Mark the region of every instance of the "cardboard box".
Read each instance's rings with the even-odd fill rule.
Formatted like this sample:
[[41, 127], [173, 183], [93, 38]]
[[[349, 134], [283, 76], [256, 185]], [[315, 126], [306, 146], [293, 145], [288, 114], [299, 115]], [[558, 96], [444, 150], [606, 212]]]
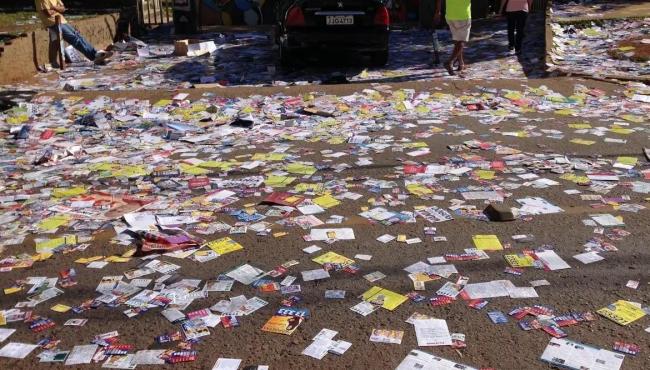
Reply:
[[174, 54], [178, 56], [199, 56], [212, 53], [217, 50], [216, 46], [213, 41], [203, 41], [195, 39], [184, 39], [175, 41], [174, 48]]

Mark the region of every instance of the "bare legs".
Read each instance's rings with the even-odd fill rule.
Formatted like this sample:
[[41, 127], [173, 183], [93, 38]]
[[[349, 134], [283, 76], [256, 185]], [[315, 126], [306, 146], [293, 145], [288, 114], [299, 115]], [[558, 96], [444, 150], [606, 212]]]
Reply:
[[464, 46], [465, 42], [461, 41], [454, 41], [454, 48], [451, 57], [447, 63], [445, 63], [445, 67], [450, 75], [454, 75], [453, 65], [457, 62], [458, 64], [458, 71], [461, 72], [465, 69], [464, 56], [463, 49], [464, 51]]
[[459, 47], [459, 52], [457, 60], [458, 60], [458, 69], [456, 69], [460, 72], [463, 72], [465, 68], [464, 55], [464, 50], [465, 42], [459, 42], [460, 46]]

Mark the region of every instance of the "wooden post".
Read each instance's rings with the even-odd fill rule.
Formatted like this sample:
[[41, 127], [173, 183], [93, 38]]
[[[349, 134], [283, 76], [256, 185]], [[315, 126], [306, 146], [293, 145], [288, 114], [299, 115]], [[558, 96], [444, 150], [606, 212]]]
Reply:
[[151, 13], [151, 9], [152, 1], [150, 0], [146, 0], [147, 2], [147, 25], [149, 26], [155, 22], [155, 18], [153, 23], [151, 20], [152, 15]]
[[59, 15], [55, 16], [55, 21], [57, 28], [57, 34], [58, 39], [57, 46], [58, 50], [59, 66], [61, 70], [65, 70], [65, 59], [63, 45], [63, 38], [61, 24], [61, 17], [62, 16]]
[[[161, 0], [157, 0], [158, 7], [159, 7], [158, 11], [160, 14], [160, 24], [162, 24], [164, 23], [163, 14], [163, 1]], [[157, 19], [159, 18], [157, 17], [156, 17]]]
[[136, 9], [138, 24], [140, 27], [144, 22], [143, 12], [142, 5], [142, 0], [136, 0]]

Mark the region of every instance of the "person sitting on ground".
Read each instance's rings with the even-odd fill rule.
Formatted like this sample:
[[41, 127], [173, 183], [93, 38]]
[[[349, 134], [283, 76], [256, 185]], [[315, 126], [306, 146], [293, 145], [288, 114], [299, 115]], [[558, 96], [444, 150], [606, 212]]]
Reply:
[[[445, 18], [450, 29], [454, 43], [454, 48], [450, 60], [444, 65], [450, 75], [454, 75], [453, 65], [458, 62], [458, 71], [462, 73], [465, 68], [464, 55], [463, 51], [465, 43], [469, 42], [471, 26], [471, 0], [446, 0], [445, 7], [446, 7]], [[441, 6], [442, 0], [436, 0], [436, 4], [434, 16], [434, 25], [440, 24], [441, 19]]]
[[61, 29], [62, 38], [80, 52], [88, 59], [92, 61], [96, 64], [104, 64], [113, 53], [102, 50], [96, 50], [88, 41], [83, 38], [77, 30], [67, 23], [62, 14], [67, 10], [61, 0], [35, 0], [36, 10], [41, 21], [44, 27], [48, 29], [50, 33], [55, 33], [57, 37], [50, 37], [50, 61], [57, 60], [52, 54], [58, 49], [54, 47], [56, 42], [62, 42], [58, 39], [58, 29], [56, 23], [56, 16], [60, 17]]

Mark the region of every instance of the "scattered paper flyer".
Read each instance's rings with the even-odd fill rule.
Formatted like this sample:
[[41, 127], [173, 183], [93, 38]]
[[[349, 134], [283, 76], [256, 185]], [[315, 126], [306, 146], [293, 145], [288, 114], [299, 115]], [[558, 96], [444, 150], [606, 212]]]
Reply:
[[311, 241], [339, 240], [355, 240], [354, 230], [350, 228], [341, 228], [339, 229], [312, 229], [309, 236]]
[[393, 344], [401, 344], [404, 333], [403, 331], [393, 330], [377, 329], [373, 329], [369, 340], [372, 342], [384, 343]]
[[37, 345], [15, 342], [10, 342], [0, 349], [0, 357], [14, 358], [19, 359], [23, 359], [31, 353], [35, 349], [39, 346]]
[[313, 340], [311, 344], [304, 349], [301, 353], [304, 355], [320, 360], [323, 359], [335, 342], [331, 339], [325, 338], [319, 338]]
[[597, 313], [611, 320], [620, 325], [624, 326], [629, 324], [644, 317], [646, 313], [639, 304], [637, 304], [623, 300], [618, 300], [610, 305], [597, 311]]
[[572, 256], [576, 259], [584, 264], [588, 264], [604, 260], [604, 257], [600, 256], [597, 252], [588, 252]]
[[543, 251], [536, 251], [535, 255], [541, 260], [545, 267], [552, 271], [572, 268], [567, 263], [552, 250], [545, 250]]
[[377, 286], [374, 286], [362, 294], [362, 297], [364, 301], [377, 305], [379, 305], [385, 309], [392, 311], [407, 300], [408, 300], [408, 297]]
[[213, 365], [212, 370], [238, 370], [243, 360], [239, 359], [225, 358], [219, 358], [216, 362], [214, 366]]
[[445, 320], [437, 319], [418, 319], [413, 321], [413, 323], [418, 343], [418, 346], [422, 347], [427, 346], [441, 346], [452, 345], [452, 339]]
[[326, 279], [330, 277], [330, 275], [328, 271], [323, 269], [313, 269], [315, 270], [302, 271], [301, 273], [303, 280], [303, 281], [307, 282], [310, 281]]
[[607, 350], [594, 347], [566, 339], [552, 338], [541, 356], [541, 360], [558, 367], [574, 370], [594, 369], [611, 370], [619, 370], [625, 357], [624, 355]]
[[293, 333], [303, 321], [304, 318], [297, 316], [281, 316], [275, 315], [266, 322], [262, 328], [263, 331], [281, 334], [289, 335]]
[[166, 350], [140, 350], [135, 353], [134, 363], [137, 365], [164, 365], [165, 361], [161, 357]]
[[12, 329], [0, 328], [0, 342], [2, 342], [9, 338], [16, 330], [17, 329]]
[[71, 351], [66, 360], [65, 365], [70, 365], [89, 364], [92, 360], [99, 347], [98, 345], [91, 344], [93, 345], [78, 345], [73, 347]]
[[395, 370], [480, 370], [477, 368], [465, 365], [449, 360], [418, 350], [412, 350], [402, 361]]
[[248, 264], [244, 264], [229, 272], [225, 275], [245, 285], [250, 285], [250, 284], [264, 275], [264, 271], [261, 270]]
[[625, 224], [618, 218], [610, 214], [593, 214], [589, 216], [596, 222], [600, 225], [604, 227], [609, 227], [624, 226]]

